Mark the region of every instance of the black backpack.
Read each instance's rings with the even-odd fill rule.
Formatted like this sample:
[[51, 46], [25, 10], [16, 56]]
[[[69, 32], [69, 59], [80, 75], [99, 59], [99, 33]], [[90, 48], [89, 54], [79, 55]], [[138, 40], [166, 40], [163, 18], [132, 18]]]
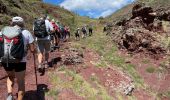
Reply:
[[10, 27], [8, 26], [2, 29], [2, 33], [0, 35], [0, 61], [3, 63], [17, 63], [21, 61], [25, 55], [24, 42], [23, 36], [22, 34], [22, 30], [20, 28], [16, 27]]
[[86, 31], [85, 27], [82, 27], [82, 32], [86, 32]]
[[46, 29], [45, 20], [41, 19], [37, 19], [36, 21], [35, 19], [34, 26], [34, 35], [39, 38], [43, 38], [49, 35], [48, 34], [48, 33]]

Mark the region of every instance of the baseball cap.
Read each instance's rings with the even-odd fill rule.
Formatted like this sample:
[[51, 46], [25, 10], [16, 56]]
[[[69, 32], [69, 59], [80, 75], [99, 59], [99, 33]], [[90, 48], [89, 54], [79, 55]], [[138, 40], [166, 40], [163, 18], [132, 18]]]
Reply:
[[22, 17], [17, 16], [12, 18], [12, 22], [23, 22], [24, 21]]

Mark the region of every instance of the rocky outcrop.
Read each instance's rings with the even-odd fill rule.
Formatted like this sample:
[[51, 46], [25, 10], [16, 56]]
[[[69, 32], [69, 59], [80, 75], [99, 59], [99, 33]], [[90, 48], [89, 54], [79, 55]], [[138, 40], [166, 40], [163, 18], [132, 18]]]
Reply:
[[[162, 22], [159, 18], [157, 14], [153, 11], [151, 7], [142, 5], [143, 4], [138, 4], [134, 6], [132, 10], [132, 17], [130, 18], [123, 19], [115, 24], [114, 28], [113, 26], [112, 35], [113, 41], [115, 41], [118, 45], [120, 49], [125, 49], [129, 51], [130, 52], [144, 52], [151, 55], [159, 55], [164, 54], [167, 52], [161, 43], [160, 39], [156, 36], [158, 35], [157, 32], [159, 31], [163, 31], [162, 28]], [[165, 16], [163, 13], [162, 16]]]
[[82, 53], [76, 49], [74, 48], [69, 48], [65, 54], [66, 55], [62, 55], [62, 60], [65, 65], [72, 65], [79, 64], [83, 63], [83, 53]]

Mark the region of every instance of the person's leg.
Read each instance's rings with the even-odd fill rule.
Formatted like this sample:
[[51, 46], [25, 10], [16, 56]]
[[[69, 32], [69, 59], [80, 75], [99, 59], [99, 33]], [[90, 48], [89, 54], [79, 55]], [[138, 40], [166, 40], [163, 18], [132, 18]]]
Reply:
[[42, 68], [43, 66], [42, 65], [43, 59], [44, 45], [44, 40], [38, 40], [37, 43], [37, 47], [38, 55], [37, 53], [38, 58], [37, 56], [38, 60], [38, 68]]
[[51, 44], [47, 43], [46, 42], [45, 49], [45, 61], [48, 61], [49, 57], [49, 53], [50, 49], [49, 51], [49, 45]]
[[83, 39], [84, 37], [84, 33], [82, 31], [81, 35]]
[[4, 68], [8, 76], [7, 81], [7, 90], [8, 94], [12, 94], [12, 91], [14, 83], [15, 73], [12, 65], [10, 63], [7, 68], [7, 64], [5, 63], [4, 63], [2, 65]]
[[43, 54], [42, 53], [38, 53], [38, 64], [42, 64], [43, 60]]
[[93, 30], [90, 30], [90, 36], [92, 36], [93, 32]]
[[63, 40], [65, 43], [66, 39], [67, 32], [64, 32], [64, 38]]
[[50, 41], [48, 40], [46, 40], [44, 44], [45, 48], [45, 68], [49, 67], [48, 66], [48, 62], [50, 49]]
[[57, 43], [58, 41], [58, 46], [60, 46], [61, 35], [58, 31], [57, 36], [58, 36], [58, 40]]
[[7, 100], [9, 100], [13, 98], [12, 96], [12, 92], [14, 84], [15, 73], [14, 68], [11, 63], [10, 65], [9, 63], [8, 68], [6, 63], [2, 63], [2, 65], [8, 76], [7, 78], [7, 82], [6, 87], [7, 85], [7, 94], [8, 92]]
[[26, 66], [26, 62], [23, 62], [15, 64], [15, 75], [17, 80], [18, 86], [18, 100], [23, 100], [24, 95], [25, 91], [25, 74]]
[[70, 30], [68, 33], [68, 36], [70, 39], [71, 35]]
[[16, 72], [16, 77], [18, 84], [18, 100], [22, 100], [24, 96], [25, 90], [25, 71], [20, 71], [22, 72]]
[[58, 46], [58, 38], [57, 33], [56, 31], [54, 37], [55, 35], [55, 46]]
[[7, 79], [7, 90], [8, 94], [12, 94], [12, 90], [14, 85], [14, 81], [15, 75], [14, 71], [7, 71], [8, 78]]

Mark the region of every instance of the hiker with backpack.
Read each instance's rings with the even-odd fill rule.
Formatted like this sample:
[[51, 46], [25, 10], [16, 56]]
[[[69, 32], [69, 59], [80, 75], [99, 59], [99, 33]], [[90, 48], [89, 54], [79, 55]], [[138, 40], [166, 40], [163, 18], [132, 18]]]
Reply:
[[92, 36], [93, 32], [93, 29], [91, 24], [88, 29], [89, 31], [89, 36]]
[[54, 23], [56, 24], [58, 28], [56, 32], [58, 40], [57, 43], [58, 48], [60, 48], [60, 44], [61, 36], [60, 30], [61, 32], [60, 27], [60, 22], [58, 20]]
[[59, 33], [60, 29], [59, 31], [59, 26], [56, 24], [54, 19], [52, 19], [51, 23], [53, 27], [54, 31], [51, 35], [54, 36], [55, 40], [54, 41], [55, 45], [54, 43], [55, 47], [54, 48], [59, 46], [59, 38], [58, 34], [61, 34]]
[[77, 41], [80, 40], [80, 32], [81, 34], [80, 29], [81, 28], [77, 28], [76, 32], [75, 33], [75, 38]]
[[[38, 71], [42, 74], [40, 75], [44, 75], [45, 71], [45, 68], [48, 68], [48, 63], [50, 48], [51, 47], [50, 44], [50, 36], [49, 34], [53, 32], [53, 27], [49, 20], [48, 19], [48, 18], [43, 17], [41, 18], [40, 18], [34, 21], [34, 27], [33, 25], [34, 34], [36, 38], [37, 45], [38, 59]], [[45, 57], [43, 57], [44, 51], [45, 53]], [[46, 61], [43, 61], [44, 60]]]
[[18, 100], [23, 100], [24, 95], [25, 91], [25, 80], [26, 62], [26, 56], [28, 48], [28, 46], [30, 50], [33, 54], [34, 52], [34, 44], [33, 46], [34, 39], [32, 35], [29, 31], [24, 28], [24, 22], [23, 18], [17, 16], [12, 18], [11, 26], [7, 26], [2, 29], [0, 33], [0, 60], [2, 64], [2, 65], [7, 73], [8, 76], [7, 81], [7, 91], [8, 93], [7, 100], [13, 100], [12, 90], [13, 90], [14, 83], [14, 79], [16, 76], [18, 87], [18, 96], [17, 94]]
[[64, 41], [65, 39], [65, 32], [64, 27], [60, 22], [59, 26], [60, 28], [61, 40]]
[[83, 35], [82, 33], [82, 38], [85, 38], [87, 35], [87, 31], [86, 26], [84, 26], [82, 27], [82, 31]]

